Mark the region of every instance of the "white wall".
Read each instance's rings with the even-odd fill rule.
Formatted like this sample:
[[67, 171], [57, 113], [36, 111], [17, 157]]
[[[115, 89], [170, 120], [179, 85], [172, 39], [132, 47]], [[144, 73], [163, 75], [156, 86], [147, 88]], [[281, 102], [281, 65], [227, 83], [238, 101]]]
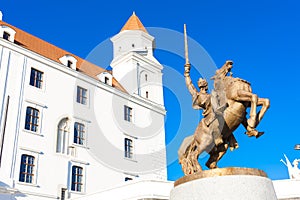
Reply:
[[[69, 197], [75, 197], [99, 191], [109, 187], [113, 187], [117, 184], [123, 183], [126, 176], [132, 176], [138, 179], [153, 179], [166, 180], [166, 155], [164, 147], [165, 136], [164, 123], [165, 110], [163, 106], [124, 93], [110, 86], [86, 76], [67, 67], [49, 60], [9, 42], [0, 40], [0, 112], [4, 113], [7, 96], [11, 96], [8, 112], [0, 178], [0, 188], [13, 188], [19, 191], [19, 196], [25, 196], [29, 199], [55, 199], [59, 194], [61, 187], [66, 187], [70, 190], [71, 165], [82, 166], [84, 173], [84, 188], [82, 193], [70, 192]], [[60, 120], [67, 117], [70, 121], [70, 131], [68, 142], [69, 150], [73, 149], [73, 153], [62, 154], [56, 153], [56, 146], [57, 126]], [[20, 162], [22, 153], [35, 156], [35, 174], [33, 184], [19, 183]], [[35, 133], [24, 129], [27, 106], [36, 107], [40, 112], [39, 130]], [[74, 121], [85, 124], [87, 131], [85, 146], [73, 144]], [[44, 81], [42, 90], [29, 85], [31, 67], [44, 72]], [[132, 137], [134, 141], [134, 159], [124, 159], [124, 137]], [[82, 105], [76, 102], [76, 91], [77, 85], [88, 90], [88, 105]], [[133, 122], [124, 121], [124, 104], [133, 108], [134, 116]], [[1, 132], [4, 125], [4, 118], [1, 118]], [[153, 132], [148, 132], [152, 128]]]

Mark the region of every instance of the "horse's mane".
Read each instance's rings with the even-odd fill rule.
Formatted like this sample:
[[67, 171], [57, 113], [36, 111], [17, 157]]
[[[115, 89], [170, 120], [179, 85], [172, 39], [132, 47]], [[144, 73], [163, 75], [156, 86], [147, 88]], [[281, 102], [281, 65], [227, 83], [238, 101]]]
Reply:
[[216, 71], [215, 75], [211, 78], [212, 80], [219, 79], [224, 79], [231, 68], [233, 63], [232, 61], [226, 61], [226, 62], [220, 69], [216, 70]]

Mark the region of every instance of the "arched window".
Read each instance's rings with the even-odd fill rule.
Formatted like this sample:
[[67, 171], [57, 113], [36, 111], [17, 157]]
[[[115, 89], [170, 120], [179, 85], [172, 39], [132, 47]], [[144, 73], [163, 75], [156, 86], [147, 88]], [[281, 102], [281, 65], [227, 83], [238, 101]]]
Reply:
[[57, 129], [57, 136], [56, 151], [57, 153], [61, 153], [63, 154], [67, 153], [67, 149], [68, 143], [67, 145], [69, 130], [70, 130], [69, 123], [69, 119], [67, 118], [63, 118], [59, 123]]

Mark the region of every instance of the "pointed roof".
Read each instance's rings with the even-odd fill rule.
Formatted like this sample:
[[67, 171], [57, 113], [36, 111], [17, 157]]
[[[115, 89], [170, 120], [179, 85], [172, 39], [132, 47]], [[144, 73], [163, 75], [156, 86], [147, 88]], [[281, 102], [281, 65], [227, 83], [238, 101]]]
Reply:
[[136, 15], [134, 11], [132, 15], [133, 16], [131, 16], [123, 27], [120, 32], [124, 31], [125, 30], [140, 30], [146, 33], [148, 33], [144, 26], [140, 20]]

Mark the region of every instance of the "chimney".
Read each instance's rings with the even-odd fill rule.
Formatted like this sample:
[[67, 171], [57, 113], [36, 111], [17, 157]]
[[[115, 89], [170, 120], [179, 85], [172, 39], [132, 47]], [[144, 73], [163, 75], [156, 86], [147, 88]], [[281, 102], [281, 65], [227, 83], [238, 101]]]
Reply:
[[3, 15], [1, 11], [0, 12], [0, 21], [2, 21]]

